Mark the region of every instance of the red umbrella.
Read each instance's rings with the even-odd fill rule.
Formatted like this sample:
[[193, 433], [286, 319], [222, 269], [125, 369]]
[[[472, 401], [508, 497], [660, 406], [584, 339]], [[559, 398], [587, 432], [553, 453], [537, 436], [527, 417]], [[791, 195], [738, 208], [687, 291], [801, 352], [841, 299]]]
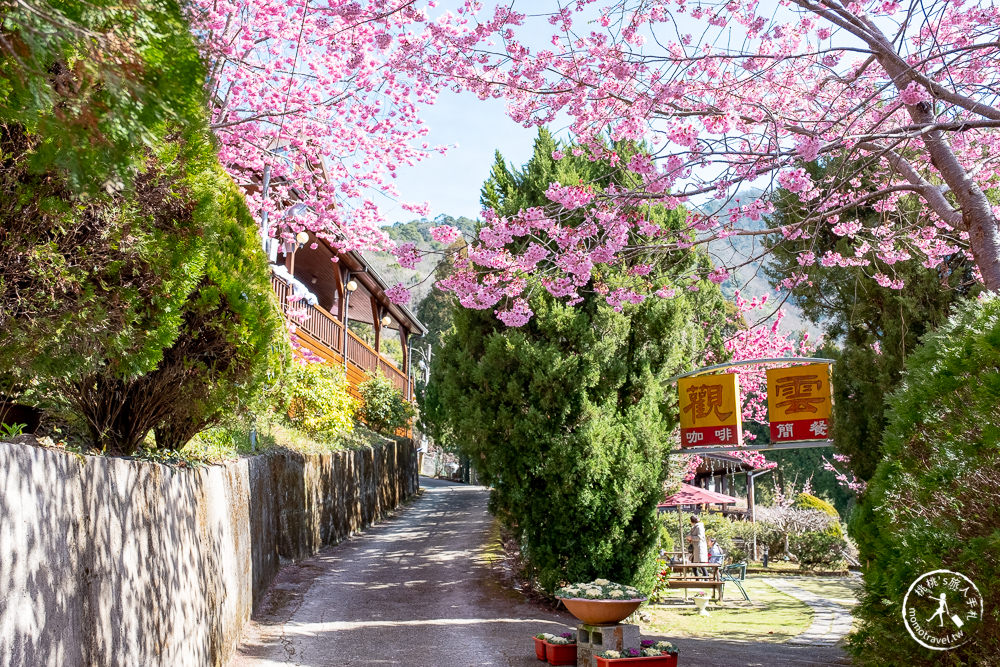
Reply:
[[680, 543], [683, 544], [683, 529], [681, 523], [680, 506], [685, 505], [714, 504], [736, 504], [737, 498], [688, 484], [682, 483], [679, 491], [658, 504], [659, 508], [678, 507], [678, 527], [680, 538]]
[[735, 504], [737, 499], [731, 496], [701, 488], [690, 484], [682, 483], [680, 490], [676, 493], [668, 497], [662, 502], [658, 504], [658, 507], [674, 507], [682, 505], [717, 504]]

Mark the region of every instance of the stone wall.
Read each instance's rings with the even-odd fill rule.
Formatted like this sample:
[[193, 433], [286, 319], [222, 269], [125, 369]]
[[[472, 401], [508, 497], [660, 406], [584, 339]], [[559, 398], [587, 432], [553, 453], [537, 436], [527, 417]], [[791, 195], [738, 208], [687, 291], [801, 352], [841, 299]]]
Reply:
[[0, 666], [144, 665], [218, 665], [226, 663], [238, 644], [241, 630], [283, 561], [307, 556], [362, 529], [417, 491], [417, 457], [413, 444], [405, 441], [371, 449], [305, 456], [287, 452], [247, 458], [221, 465], [186, 469], [123, 459], [83, 456], [22, 444], [0, 443]]

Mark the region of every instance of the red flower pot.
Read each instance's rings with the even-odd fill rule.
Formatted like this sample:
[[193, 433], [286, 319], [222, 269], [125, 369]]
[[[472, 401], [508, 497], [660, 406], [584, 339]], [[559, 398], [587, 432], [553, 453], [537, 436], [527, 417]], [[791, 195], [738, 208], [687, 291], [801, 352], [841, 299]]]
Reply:
[[665, 653], [659, 656], [636, 657], [611, 659], [595, 656], [598, 667], [629, 667], [641, 665], [648, 667], [677, 667], [678, 663], [678, 654], [674, 653], [671, 654]]
[[546, 645], [545, 641], [537, 637], [533, 637], [535, 649], [536, 656], [538, 660], [542, 661], [546, 661]]
[[553, 644], [545, 641], [545, 651], [547, 660], [550, 665], [577, 665], [577, 648], [576, 644]]

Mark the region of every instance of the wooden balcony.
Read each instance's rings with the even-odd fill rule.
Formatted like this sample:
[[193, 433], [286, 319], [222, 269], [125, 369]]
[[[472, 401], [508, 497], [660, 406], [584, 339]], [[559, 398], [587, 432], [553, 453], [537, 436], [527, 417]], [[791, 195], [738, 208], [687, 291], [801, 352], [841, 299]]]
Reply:
[[295, 299], [290, 285], [273, 273], [271, 279], [273, 288], [283, 312], [297, 328], [296, 334], [302, 344], [331, 364], [345, 367], [351, 394], [359, 398], [357, 386], [367, 378], [367, 374], [381, 371], [409, 401], [413, 398], [412, 385], [406, 376], [393, 362], [384, 357], [351, 331], [347, 330], [346, 347], [346, 365], [344, 361], [344, 325], [332, 314], [320, 307]]

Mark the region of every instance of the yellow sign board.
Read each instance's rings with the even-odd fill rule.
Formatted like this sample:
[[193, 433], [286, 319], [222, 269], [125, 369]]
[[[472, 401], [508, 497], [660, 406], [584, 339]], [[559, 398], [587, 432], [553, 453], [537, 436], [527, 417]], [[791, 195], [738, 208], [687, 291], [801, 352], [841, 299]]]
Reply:
[[681, 378], [678, 380], [680, 411], [681, 447], [690, 447], [714, 445], [739, 445], [742, 440], [742, 404], [740, 398], [738, 376], [733, 373]]
[[825, 362], [777, 369], [770, 369], [766, 371], [767, 383], [768, 414], [772, 442], [782, 442], [829, 439], [832, 408], [831, 366]]

